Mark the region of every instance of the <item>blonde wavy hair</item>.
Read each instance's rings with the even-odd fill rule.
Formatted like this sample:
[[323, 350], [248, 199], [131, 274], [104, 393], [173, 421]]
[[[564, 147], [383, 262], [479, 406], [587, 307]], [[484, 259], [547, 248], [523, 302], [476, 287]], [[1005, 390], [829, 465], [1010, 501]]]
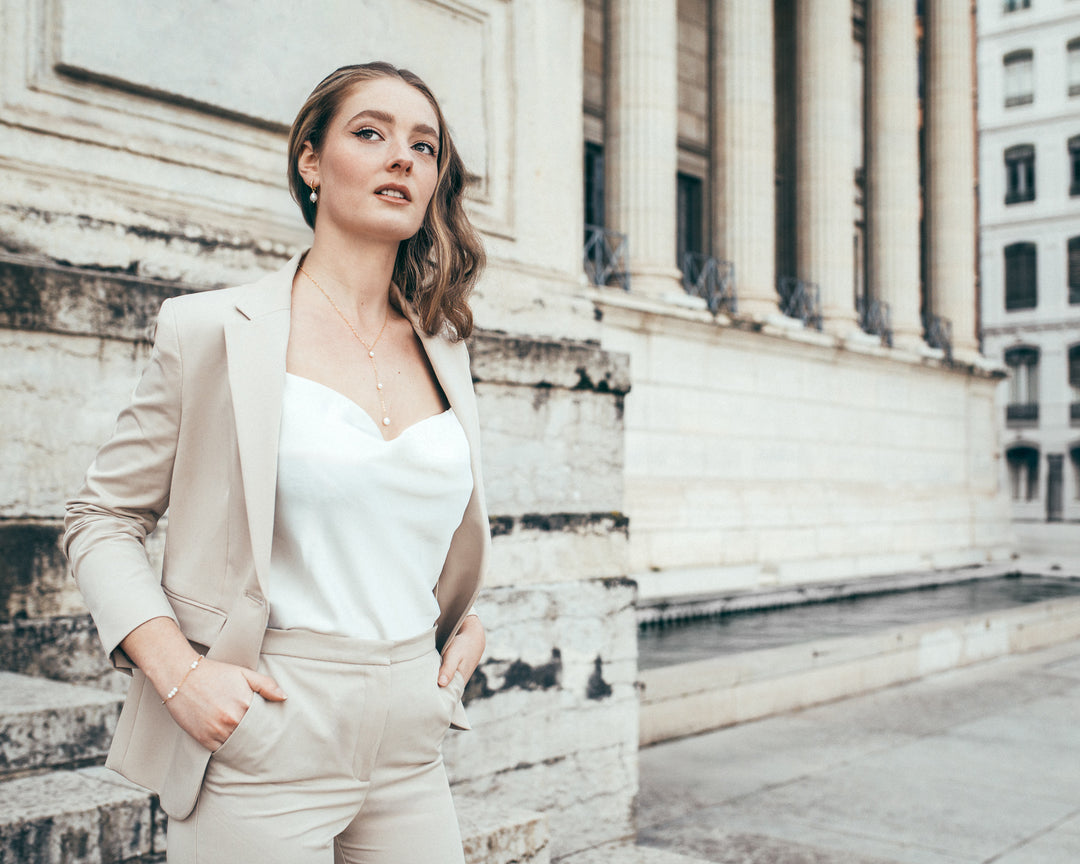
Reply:
[[288, 176], [290, 191], [309, 227], [315, 228], [316, 205], [308, 199], [308, 188], [299, 171], [299, 160], [307, 141], [318, 154], [333, 118], [352, 88], [364, 82], [382, 78], [398, 78], [423, 93], [437, 116], [439, 131], [437, 183], [421, 228], [414, 236], [400, 243], [392, 278], [417, 313], [422, 327], [430, 335], [436, 335], [449, 325], [451, 339], [466, 339], [473, 331], [473, 316], [468, 304], [469, 295], [484, 266], [485, 256], [481, 241], [464, 211], [463, 196], [467, 177], [464, 164], [452, 140], [439, 104], [428, 86], [416, 74], [382, 61], [339, 67], [316, 86], [299, 111], [291, 129], [288, 150]]

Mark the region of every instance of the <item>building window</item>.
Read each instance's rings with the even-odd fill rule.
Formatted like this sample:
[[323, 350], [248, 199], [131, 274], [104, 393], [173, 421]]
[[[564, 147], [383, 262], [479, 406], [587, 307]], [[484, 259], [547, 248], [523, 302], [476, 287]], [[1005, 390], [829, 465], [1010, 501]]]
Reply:
[[1031, 346], [1021, 345], [1006, 350], [1004, 358], [1010, 372], [1008, 398], [1006, 414], [1007, 426], [1019, 426], [1037, 424], [1039, 412], [1038, 387], [1039, 348]]
[[1028, 49], [1008, 53], [1003, 59], [1004, 67], [1005, 108], [1032, 103], [1034, 96], [1033, 71], [1033, 52]]
[[1070, 40], [1067, 44], [1067, 71], [1068, 93], [1069, 97], [1080, 96], [1080, 37]]
[[1070, 419], [1071, 425], [1080, 425], [1080, 343], [1070, 347], [1068, 353], [1068, 377], [1071, 394], [1070, 409]]
[[1076, 135], [1068, 140], [1068, 144], [1070, 171], [1070, 196], [1076, 196], [1080, 195], [1080, 135]]
[[1068, 239], [1067, 252], [1068, 296], [1070, 304], [1080, 304], [1080, 235]]
[[1034, 309], [1037, 303], [1036, 245], [1029, 242], [1020, 242], [1004, 247], [1005, 275], [1005, 310]]
[[1080, 501], [1080, 444], [1074, 444], [1070, 451], [1070, 455], [1073, 469], [1074, 485], [1074, 498]]
[[605, 223], [604, 208], [604, 166], [603, 149], [601, 145], [586, 141], [584, 157], [585, 224], [598, 227], [603, 227]]
[[1007, 148], [1004, 154], [1004, 160], [1006, 175], [1006, 186], [1005, 205], [1035, 200], [1035, 153], [1034, 146], [1029, 144], [1023, 144]]
[[676, 266], [683, 269], [686, 253], [704, 254], [703, 187], [703, 181], [697, 176], [680, 173], [677, 176], [677, 259]]
[[1030, 8], [1031, 0], [1004, 0], [1004, 12], [1009, 13]]
[[1006, 452], [1012, 499], [1018, 501], [1031, 501], [1036, 499], [1038, 492], [1038, 475], [1039, 457], [1038, 450], [1030, 445], [1020, 445], [1010, 447]]

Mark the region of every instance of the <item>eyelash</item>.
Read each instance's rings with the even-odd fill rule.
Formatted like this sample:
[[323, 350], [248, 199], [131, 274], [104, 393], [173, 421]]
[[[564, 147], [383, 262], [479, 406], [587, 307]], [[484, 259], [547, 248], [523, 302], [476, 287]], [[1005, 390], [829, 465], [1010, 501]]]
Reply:
[[[363, 127], [355, 132], [354, 135], [361, 140], [375, 140], [372, 138], [364, 133], [372, 133], [382, 138], [383, 136], [375, 129], [371, 127]], [[437, 151], [433, 145], [425, 141], [421, 141], [414, 145], [414, 149], [419, 147], [428, 148], [425, 150], [419, 151], [431, 156], [437, 156]]]

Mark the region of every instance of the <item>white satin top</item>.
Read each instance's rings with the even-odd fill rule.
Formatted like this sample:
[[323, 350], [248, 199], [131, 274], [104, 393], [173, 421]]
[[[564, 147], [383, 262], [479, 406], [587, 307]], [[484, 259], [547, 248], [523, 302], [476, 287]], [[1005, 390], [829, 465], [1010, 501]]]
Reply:
[[312, 380], [286, 373], [278, 455], [278, 473], [269, 589], [270, 627], [372, 639], [405, 640], [433, 627], [440, 611], [433, 593], [454, 533], [462, 518], [473, 489], [468, 440], [452, 409], [417, 422], [391, 441], [385, 440], [374, 420], [350, 398]]

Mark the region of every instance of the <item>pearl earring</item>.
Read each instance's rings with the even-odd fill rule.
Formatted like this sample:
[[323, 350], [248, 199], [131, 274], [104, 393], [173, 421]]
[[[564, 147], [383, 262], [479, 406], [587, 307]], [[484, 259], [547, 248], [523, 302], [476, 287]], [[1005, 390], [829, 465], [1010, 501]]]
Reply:
[[311, 190], [312, 190], [309, 196], [309, 199], [313, 205], [314, 204], [317, 203], [318, 197], [317, 188], [312, 185]]

